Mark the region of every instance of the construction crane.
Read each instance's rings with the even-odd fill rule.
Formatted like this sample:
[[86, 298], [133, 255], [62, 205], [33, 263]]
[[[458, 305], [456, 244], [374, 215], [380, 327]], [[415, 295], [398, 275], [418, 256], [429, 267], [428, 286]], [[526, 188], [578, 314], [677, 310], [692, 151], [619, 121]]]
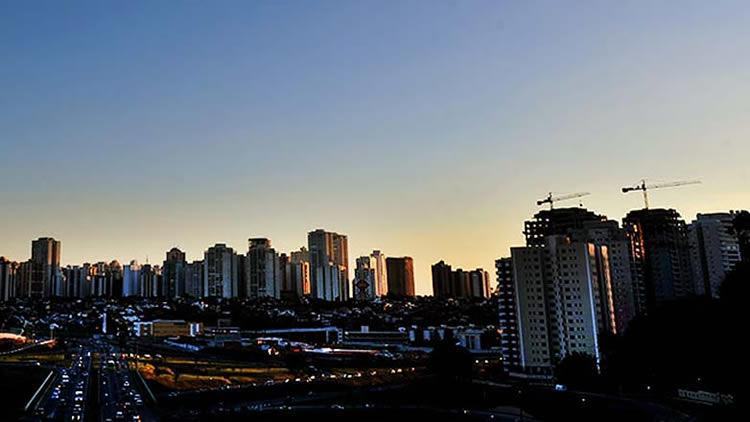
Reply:
[[688, 181], [680, 181], [663, 183], [651, 184], [647, 184], [645, 180], [641, 180], [640, 184], [637, 184], [633, 186], [627, 186], [622, 188], [622, 193], [627, 193], [635, 191], [642, 191], [643, 195], [645, 209], [649, 209], [648, 190], [673, 187], [688, 185], [699, 184], [702, 182], [698, 180]]
[[546, 198], [537, 201], [537, 205], [540, 206], [544, 204], [549, 204], [552, 210], [555, 202], [577, 198], [589, 195], [591, 194], [588, 192], [584, 192], [569, 194], [558, 196], [553, 196], [553, 192], [549, 192]]

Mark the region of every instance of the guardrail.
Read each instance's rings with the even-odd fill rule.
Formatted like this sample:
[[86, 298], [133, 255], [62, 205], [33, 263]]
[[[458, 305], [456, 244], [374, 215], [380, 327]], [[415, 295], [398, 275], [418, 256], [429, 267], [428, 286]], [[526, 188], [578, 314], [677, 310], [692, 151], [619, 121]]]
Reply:
[[52, 369], [48, 375], [33, 395], [24, 408], [24, 411], [27, 412], [31, 409], [36, 407], [40, 397], [41, 397], [42, 393], [46, 391], [50, 386], [55, 375], [55, 371]]

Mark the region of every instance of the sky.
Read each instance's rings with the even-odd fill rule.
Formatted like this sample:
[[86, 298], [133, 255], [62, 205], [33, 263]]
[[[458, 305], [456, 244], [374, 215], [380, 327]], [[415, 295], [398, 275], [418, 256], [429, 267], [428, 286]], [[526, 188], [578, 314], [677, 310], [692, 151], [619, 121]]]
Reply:
[[47, 235], [61, 240], [63, 265], [111, 259], [161, 262], [167, 249], [177, 245], [195, 260], [213, 243], [226, 243], [245, 253], [249, 237], [269, 237], [280, 252], [306, 245], [306, 233], [319, 227], [349, 235], [350, 261], [377, 248], [390, 256], [413, 256], [418, 294], [431, 294], [430, 265], [442, 259], [456, 267], [493, 269], [493, 261], [524, 241], [520, 230], [546, 193], [592, 192], [580, 200], [584, 206], [618, 220], [643, 204], [639, 193], [622, 195], [620, 187], [640, 181], [702, 180], [703, 184], [651, 192], [651, 207], [674, 207], [689, 221], [699, 212], [750, 208], [750, 3], [743, 1], [395, 1], [40, 1], [0, 0], [0, 254], [18, 260], [29, 259], [31, 239]]

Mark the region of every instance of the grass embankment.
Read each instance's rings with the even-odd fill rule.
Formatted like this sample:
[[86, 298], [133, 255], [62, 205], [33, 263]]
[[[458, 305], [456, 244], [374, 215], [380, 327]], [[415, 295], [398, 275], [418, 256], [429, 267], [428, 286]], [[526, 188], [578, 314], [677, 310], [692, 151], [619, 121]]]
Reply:
[[[421, 376], [424, 370], [416, 368], [383, 368], [367, 370], [360, 368], [329, 368], [326, 373], [315, 376], [301, 374], [282, 367], [239, 365], [235, 362], [202, 362], [198, 364], [192, 360], [179, 363], [178, 359], [166, 359], [161, 362], [139, 362], [138, 369], [146, 381], [155, 383], [168, 390], [185, 390], [217, 388], [226, 386], [261, 385], [268, 383], [303, 382], [332, 382], [352, 386], [379, 385], [403, 381]], [[130, 361], [131, 368], [136, 369], [136, 362]]]

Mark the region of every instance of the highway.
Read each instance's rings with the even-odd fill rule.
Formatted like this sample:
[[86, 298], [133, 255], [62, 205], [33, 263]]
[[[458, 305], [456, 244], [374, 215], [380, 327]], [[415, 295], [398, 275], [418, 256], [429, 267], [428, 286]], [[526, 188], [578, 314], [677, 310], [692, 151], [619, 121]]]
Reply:
[[152, 421], [158, 419], [146, 407], [142, 396], [136, 387], [129, 368], [118, 348], [109, 344], [99, 343], [101, 349], [99, 354], [100, 362], [99, 382], [98, 386], [99, 420], [103, 422], [122, 421]]
[[131, 371], [117, 348], [99, 339], [94, 339], [80, 345], [69, 367], [55, 369], [50, 380], [41, 386], [29, 415], [31, 420], [46, 421], [97, 421], [104, 422], [127, 421], [153, 421], [158, 419], [146, 406], [142, 396], [131, 379]]
[[36, 419], [41, 420], [82, 421], [87, 419], [86, 409], [89, 393], [91, 368], [92, 360], [90, 351], [80, 346], [78, 353], [73, 358], [71, 365], [66, 368], [60, 368], [56, 370], [51, 384], [37, 404], [33, 413]]

